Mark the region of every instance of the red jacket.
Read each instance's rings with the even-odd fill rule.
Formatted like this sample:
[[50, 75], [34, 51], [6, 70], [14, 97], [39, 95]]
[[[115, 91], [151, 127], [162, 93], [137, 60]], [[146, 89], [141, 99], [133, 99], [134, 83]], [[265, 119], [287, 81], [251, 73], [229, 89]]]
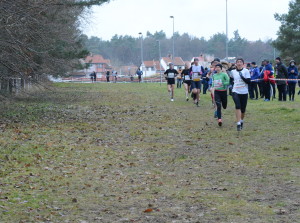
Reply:
[[274, 75], [272, 74], [271, 73], [269, 70], [265, 70], [264, 73], [264, 77], [263, 78], [264, 82], [272, 82], [270, 83], [275, 84], [276, 83], [275, 80], [270, 80], [270, 78], [274, 78]]

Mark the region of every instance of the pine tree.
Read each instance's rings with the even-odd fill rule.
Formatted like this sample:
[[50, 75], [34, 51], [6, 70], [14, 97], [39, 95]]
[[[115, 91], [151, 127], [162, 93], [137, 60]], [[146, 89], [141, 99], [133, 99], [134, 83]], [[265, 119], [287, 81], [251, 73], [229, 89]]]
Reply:
[[273, 46], [281, 52], [281, 56], [284, 57], [291, 57], [300, 62], [300, 0], [292, 0], [289, 4], [289, 12], [286, 14], [279, 15], [277, 12], [275, 15], [275, 19], [281, 22], [281, 26], [279, 28], [278, 34], [278, 38], [273, 42]]

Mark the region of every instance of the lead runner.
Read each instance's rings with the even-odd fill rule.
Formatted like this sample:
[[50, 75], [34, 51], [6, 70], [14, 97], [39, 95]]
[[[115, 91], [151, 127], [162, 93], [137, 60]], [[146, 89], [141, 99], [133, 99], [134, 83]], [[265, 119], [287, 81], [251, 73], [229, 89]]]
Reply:
[[232, 93], [232, 97], [235, 104], [236, 112], [235, 110], [237, 125], [237, 131], [239, 131], [243, 129], [245, 115], [248, 97], [248, 86], [251, 82], [251, 77], [248, 69], [244, 68], [244, 61], [241, 57], [236, 60], [236, 69], [232, 70], [230, 74], [230, 76], [234, 79], [234, 83]]

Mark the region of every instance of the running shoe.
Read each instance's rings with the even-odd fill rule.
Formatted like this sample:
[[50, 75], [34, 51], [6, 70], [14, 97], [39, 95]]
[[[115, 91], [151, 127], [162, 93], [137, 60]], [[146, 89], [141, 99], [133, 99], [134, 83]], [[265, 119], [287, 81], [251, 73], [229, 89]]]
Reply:
[[237, 125], [237, 131], [241, 131], [242, 127], [241, 129], [241, 125]]
[[264, 101], [269, 102], [270, 100], [269, 99], [265, 99]]
[[189, 101], [189, 99], [190, 98], [186, 97], [186, 101]]
[[173, 102], [174, 100], [172, 97], [171, 101]]
[[243, 122], [241, 122], [241, 131], [243, 128]]
[[222, 126], [222, 119], [218, 119], [218, 125], [221, 126]]
[[196, 102], [196, 106], [199, 107], [199, 102]]

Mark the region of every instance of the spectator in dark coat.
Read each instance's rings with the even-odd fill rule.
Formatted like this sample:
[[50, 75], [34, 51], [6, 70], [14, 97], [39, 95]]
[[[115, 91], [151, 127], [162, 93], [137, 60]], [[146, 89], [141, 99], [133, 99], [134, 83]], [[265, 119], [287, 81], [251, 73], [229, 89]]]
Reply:
[[[295, 90], [297, 82], [296, 80], [292, 80], [293, 79], [297, 79], [299, 74], [298, 75], [298, 70], [296, 66], [296, 64], [294, 60], [291, 60], [289, 64], [288, 71], [288, 79], [292, 79], [290, 80], [292, 81], [288, 81], [289, 96], [289, 100], [292, 101], [294, 101]], [[299, 89], [298, 95], [300, 94], [300, 90]], [[299, 87], [300, 85], [300, 80], [299, 82]]]
[[[281, 58], [279, 57], [277, 57], [275, 61], [276, 61], [276, 66], [275, 68], [277, 72], [276, 79], [287, 79], [288, 77], [288, 72], [286, 66], [281, 62]], [[279, 95], [278, 100], [281, 101], [286, 101], [286, 91], [287, 81], [285, 80], [278, 80], [277, 83], [278, 93]]]

